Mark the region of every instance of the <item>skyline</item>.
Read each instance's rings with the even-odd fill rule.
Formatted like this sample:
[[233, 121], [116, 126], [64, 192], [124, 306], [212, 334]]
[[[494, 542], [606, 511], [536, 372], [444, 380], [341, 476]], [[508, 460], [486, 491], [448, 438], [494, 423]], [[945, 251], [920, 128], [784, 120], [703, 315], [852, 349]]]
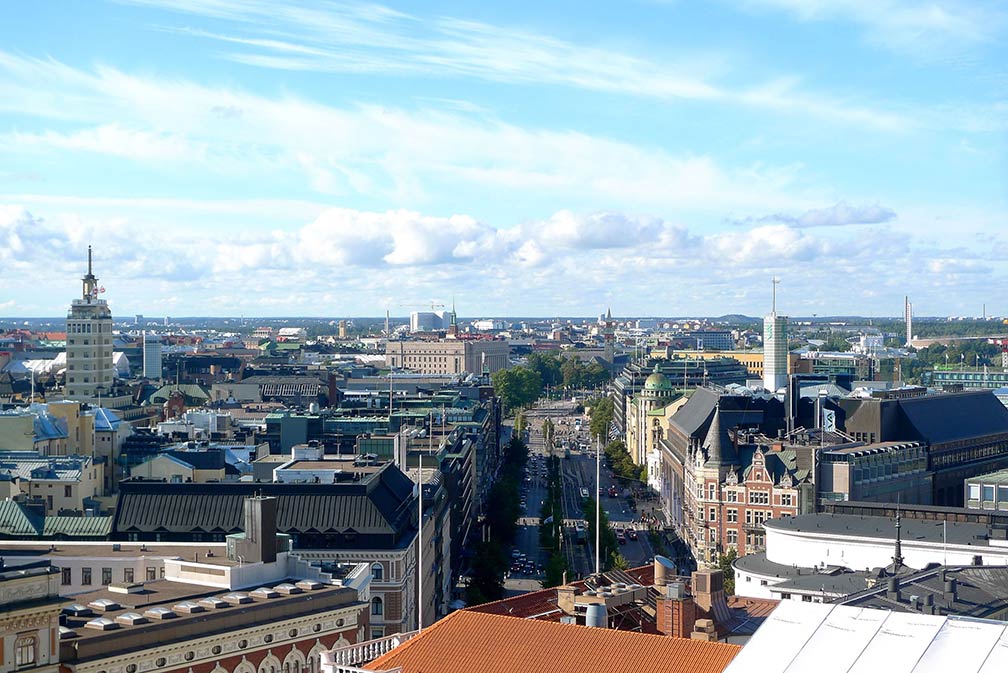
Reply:
[[587, 17], [571, 2], [536, 8], [534, 14], [511, 6], [258, 3], [130, 0], [83, 7], [68, 2], [16, 8], [0, 31], [0, 260], [9, 288], [0, 298], [0, 317], [60, 316], [78, 293], [88, 243], [95, 245], [95, 269], [115, 314], [313, 316], [402, 314], [455, 297], [462, 315], [596, 315], [609, 305], [619, 315], [764, 315], [770, 308], [770, 276], [782, 277], [778, 305], [785, 315], [898, 316], [906, 293], [921, 316], [1008, 314], [992, 295], [1006, 279], [1008, 191], [1008, 60], [1004, 42], [1008, 13], [999, 3], [754, 0], [705, 4], [643, 2], [600, 8]]

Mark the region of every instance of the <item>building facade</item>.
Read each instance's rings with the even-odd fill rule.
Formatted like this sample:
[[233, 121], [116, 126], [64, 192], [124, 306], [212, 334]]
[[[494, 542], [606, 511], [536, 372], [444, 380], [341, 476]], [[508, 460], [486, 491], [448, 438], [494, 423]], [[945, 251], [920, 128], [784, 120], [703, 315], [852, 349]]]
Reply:
[[112, 317], [107, 301], [98, 297], [103, 291], [92, 271], [92, 253], [89, 245], [88, 252], [88, 273], [82, 278], [83, 286], [82, 297], [73, 301], [67, 319], [67, 362], [65, 392], [65, 398], [87, 402], [96, 401], [100, 393], [108, 394], [111, 390], [114, 378], [112, 339]]
[[775, 310], [764, 318], [763, 380], [765, 389], [774, 392], [787, 385], [788, 367], [788, 347], [787, 318], [783, 316], [778, 316]]
[[386, 345], [386, 366], [395, 369], [404, 369], [423, 374], [491, 374], [508, 366], [509, 346], [507, 341], [492, 339], [469, 340], [453, 339], [444, 339], [435, 341], [389, 341]]
[[59, 669], [59, 644], [60, 640], [59, 603], [57, 588], [58, 572], [47, 562], [33, 559], [26, 562], [22, 559], [8, 564], [0, 558], [0, 670], [22, 673], [57, 673]]

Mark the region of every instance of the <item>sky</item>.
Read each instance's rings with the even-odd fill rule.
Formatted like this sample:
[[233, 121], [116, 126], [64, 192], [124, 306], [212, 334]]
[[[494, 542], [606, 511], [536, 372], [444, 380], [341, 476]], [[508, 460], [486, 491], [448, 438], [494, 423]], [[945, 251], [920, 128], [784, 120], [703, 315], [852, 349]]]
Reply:
[[0, 36], [0, 316], [56, 316], [79, 294], [88, 243], [94, 246], [95, 270], [115, 315], [376, 316], [454, 302], [461, 317], [597, 315], [610, 306], [614, 316], [762, 314], [769, 310], [772, 276], [779, 276], [778, 311], [793, 315], [899, 315], [907, 293], [918, 315], [1008, 314], [1008, 5], [998, 0], [673, 0], [370, 3], [267, 0], [130, 0], [82, 3], [55, 1], [7, 6]]

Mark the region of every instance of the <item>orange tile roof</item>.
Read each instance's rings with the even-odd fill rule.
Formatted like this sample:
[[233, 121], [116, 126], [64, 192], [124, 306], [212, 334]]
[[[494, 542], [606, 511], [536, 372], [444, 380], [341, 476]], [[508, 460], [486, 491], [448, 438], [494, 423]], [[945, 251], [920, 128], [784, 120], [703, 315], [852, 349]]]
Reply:
[[740, 646], [725, 643], [701, 641], [473, 612], [464, 610], [455, 612], [402, 645], [367, 665], [368, 670], [377, 671], [401, 668], [403, 673], [594, 673], [601, 671], [618, 671], [625, 673], [721, 673], [740, 650]]

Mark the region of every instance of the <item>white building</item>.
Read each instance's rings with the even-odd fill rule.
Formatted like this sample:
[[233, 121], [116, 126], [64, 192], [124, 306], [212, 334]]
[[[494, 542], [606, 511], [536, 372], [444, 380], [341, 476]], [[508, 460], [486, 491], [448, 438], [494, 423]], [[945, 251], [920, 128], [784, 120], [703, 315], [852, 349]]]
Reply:
[[[758, 598], [793, 598], [803, 593], [800, 587], [807, 585], [812, 601], [817, 602], [851, 592], [841, 590], [843, 582], [838, 583], [833, 580], [842, 576], [842, 569], [863, 573], [892, 565], [896, 547], [896, 526], [894, 520], [884, 517], [826, 514], [810, 514], [765, 521], [766, 552], [741, 557], [734, 562], [736, 595]], [[1008, 565], [1008, 540], [1004, 530], [998, 531], [977, 523], [912, 519], [902, 519], [900, 523], [900, 544], [902, 565], [915, 569], [923, 569], [929, 564], [956, 566], [980, 565]], [[837, 586], [837, 591], [821, 590], [823, 584]], [[792, 595], [782, 597], [782, 591]]]
[[161, 379], [163, 368], [162, 357], [162, 345], [160, 336], [154, 333], [149, 333], [145, 331], [142, 338], [143, 356], [143, 376], [150, 379]]
[[98, 279], [92, 274], [92, 253], [89, 245], [88, 252], [88, 272], [83, 278], [82, 298], [73, 300], [67, 320], [67, 362], [65, 392], [65, 398], [88, 402], [96, 400], [100, 392], [108, 393], [113, 384], [114, 374], [112, 339], [112, 318], [110, 309], [106, 301], [98, 298], [105, 288], [98, 286]]
[[786, 316], [779, 316], [773, 310], [764, 320], [763, 386], [772, 393], [787, 386], [788, 368], [788, 353], [787, 320]]
[[452, 313], [443, 310], [434, 312], [415, 311], [410, 313], [410, 332], [426, 332], [446, 329], [451, 326]]

